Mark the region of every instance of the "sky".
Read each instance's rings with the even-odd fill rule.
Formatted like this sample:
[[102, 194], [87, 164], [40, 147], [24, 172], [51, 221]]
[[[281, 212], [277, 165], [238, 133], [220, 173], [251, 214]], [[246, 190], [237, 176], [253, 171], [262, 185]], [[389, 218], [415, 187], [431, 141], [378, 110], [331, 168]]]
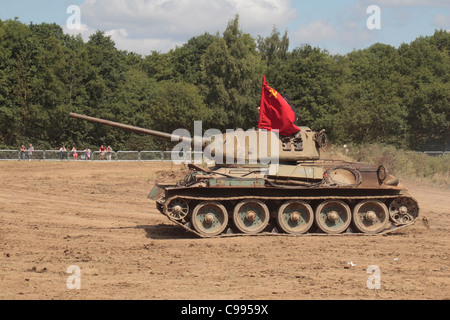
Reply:
[[332, 54], [345, 54], [354, 50], [363, 49], [379, 42], [397, 47], [403, 43], [409, 43], [419, 37], [432, 35], [436, 29], [450, 30], [450, 0], [320, 0], [308, 1], [286, 0], [0, 0], [0, 19], [4, 20], [17, 18], [24, 23], [56, 23], [62, 27], [66, 33], [74, 35], [81, 34], [86, 42], [90, 35], [99, 30], [103, 31], [113, 39], [118, 49], [145, 55], [155, 51], [164, 53], [186, 43], [190, 38], [201, 35], [206, 32], [210, 34], [223, 33], [229, 21], [238, 14], [241, 30], [255, 37], [270, 35], [275, 26], [282, 34], [287, 31], [291, 49], [307, 44], [327, 50]]

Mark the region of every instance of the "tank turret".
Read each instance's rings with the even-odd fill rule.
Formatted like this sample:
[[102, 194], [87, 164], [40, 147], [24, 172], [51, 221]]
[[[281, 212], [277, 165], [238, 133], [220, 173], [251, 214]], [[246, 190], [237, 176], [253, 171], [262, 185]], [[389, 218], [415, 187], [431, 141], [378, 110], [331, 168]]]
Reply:
[[190, 144], [193, 150], [207, 151], [206, 154], [211, 156], [216, 162], [225, 164], [236, 163], [250, 163], [254, 164], [271, 162], [288, 163], [294, 163], [298, 161], [313, 160], [320, 160], [320, 149], [326, 146], [328, 139], [323, 129], [320, 133], [314, 132], [309, 127], [301, 127], [297, 134], [290, 136], [281, 136], [275, 132], [260, 130], [238, 130], [223, 134], [213, 136], [206, 138], [194, 138], [152, 130], [119, 123], [74, 113], [69, 113], [70, 117], [134, 132], [148, 135], [180, 143]]
[[157, 183], [147, 197], [155, 201], [157, 209], [173, 223], [201, 237], [224, 237], [235, 234], [245, 235], [276, 234], [284, 233], [292, 235], [319, 234], [339, 235], [346, 234], [386, 234], [414, 224], [419, 216], [419, 205], [399, 183], [399, 179], [389, 174], [385, 167], [368, 164], [321, 158], [320, 149], [327, 145], [328, 139], [324, 131], [314, 132], [306, 127], [300, 127], [300, 131], [290, 136], [281, 136], [272, 131], [258, 130], [237, 130], [205, 138], [177, 135], [146, 129], [86, 116], [70, 113], [70, 117], [170, 140], [179, 144], [184, 148], [203, 151], [203, 155], [217, 162], [214, 166], [204, 168], [190, 163], [190, 171], [182, 182], [176, 183]]

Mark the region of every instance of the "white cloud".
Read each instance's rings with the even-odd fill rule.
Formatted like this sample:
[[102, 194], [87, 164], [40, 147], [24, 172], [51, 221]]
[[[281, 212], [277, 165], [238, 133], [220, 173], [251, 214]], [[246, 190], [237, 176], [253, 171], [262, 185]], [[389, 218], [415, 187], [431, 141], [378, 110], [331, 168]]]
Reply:
[[317, 20], [319, 21], [314, 21], [306, 25], [300, 27], [291, 34], [295, 42], [304, 43], [315, 43], [332, 40], [336, 37], [338, 32], [334, 28], [329, 22], [322, 20]]
[[[321, 17], [316, 16], [314, 20], [301, 23], [294, 31], [290, 33], [291, 39], [291, 43], [302, 44], [306, 43], [326, 49], [333, 53], [346, 53], [353, 49], [363, 48], [371, 45], [376, 42], [381, 42], [385, 43], [394, 38], [395, 31], [404, 32], [404, 29], [411, 27], [412, 19], [417, 17], [420, 13], [426, 11], [428, 15], [422, 19], [429, 19], [429, 13], [438, 10], [443, 13], [434, 15], [433, 26], [440, 28], [449, 29], [449, 24], [450, 16], [444, 13], [450, 5], [450, 0], [359, 0], [354, 2], [353, 5], [343, 5], [341, 10], [337, 10], [334, 15], [328, 15], [326, 19]], [[367, 20], [370, 16], [366, 9], [371, 5], [378, 5], [381, 9], [381, 30], [369, 30], [366, 25]], [[421, 21], [421, 25], [425, 25], [427, 21]], [[392, 46], [396, 44], [391, 42]]]
[[[192, 37], [200, 35], [206, 32], [213, 34], [224, 31], [228, 22], [238, 13], [240, 18], [240, 27], [254, 36], [268, 36], [275, 25], [281, 32], [290, 25], [289, 34], [292, 48], [307, 42], [335, 52], [368, 46], [375, 41], [384, 41], [382, 35], [388, 30], [396, 29], [408, 25], [416, 6], [439, 8], [450, 8], [450, 0], [359, 0], [347, 5], [343, 4], [341, 10], [337, 10], [332, 16], [326, 13], [322, 16], [315, 13], [311, 16], [301, 15], [301, 9], [293, 9], [296, 0], [86, 0], [81, 6], [81, 18], [82, 26], [80, 30], [64, 30], [71, 34], [81, 33], [85, 40], [98, 29], [104, 31], [115, 41], [117, 48], [146, 55], [153, 51], [166, 52], [184, 43]], [[366, 28], [367, 7], [373, 4], [379, 5], [382, 10], [382, 32], [370, 31]], [[432, 23], [435, 27], [448, 29], [448, 18], [443, 9], [439, 9], [443, 14], [436, 15]], [[299, 21], [295, 28], [290, 24], [296, 19], [306, 17], [306, 21]]]
[[291, 9], [291, 0], [154, 0], [86, 0], [81, 6], [81, 21], [92, 30], [101, 30], [110, 35], [120, 49], [146, 54], [153, 50], [160, 51], [166, 51], [178, 44], [185, 42], [190, 38], [208, 32], [212, 34], [224, 31], [229, 20], [239, 13], [240, 18], [240, 27], [246, 32], [263, 35], [269, 33], [274, 26], [283, 27], [297, 15], [295, 9]]
[[369, 44], [375, 35], [375, 33], [367, 29], [366, 25], [355, 19], [345, 19], [333, 24], [326, 20], [319, 20], [313, 21], [308, 24], [299, 26], [298, 29], [291, 33], [291, 38], [295, 44], [309, 44], [313, 46], [317, 46], [329, 50], [331, 54], [345, 53], [352, 48], [359, 48], [365, 44]]
[[143, 53], [148, 54], [154, 50], [159, 51], [166, 52], [178, 46], [182, 45], [182, 42], [178, 42], [172, 41], [168, 39], [156, 39], [152, 38], [144, 39], [137, 39], [129, 38], [128, 32], [124, 29], [116, 29], [105, 32], [106, 35], [111, 37], [119, 50], [125, 50], [134, 52], [139, 53]]
[[441, 28], [445, 29], [450, 30], [450, 15], [437, 14], [433, 20], [432, 22], [433, 26], [438, 27], [436, 28]]

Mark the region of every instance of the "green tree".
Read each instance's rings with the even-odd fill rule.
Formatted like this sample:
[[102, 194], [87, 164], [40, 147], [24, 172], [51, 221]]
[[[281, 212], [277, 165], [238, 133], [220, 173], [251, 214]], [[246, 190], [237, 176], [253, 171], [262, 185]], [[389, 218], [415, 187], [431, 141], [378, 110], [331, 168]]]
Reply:
[[257, 125], [257, 108], [259, 104], [262, 74], [264, 70], [264, 66], [260, 56], [256, 50], [255, 40], [248, 34], [242, 32], [239, 28], [239, 16], [230, 21], [222, 37], [216, 36], [215, 40], [208, 48], [203, 57], [204, 84], [207, 89], [206, 96], [206, 102], [215, 114], [214, 128], [222, 130], [240, 127], [245, 129]]
[[16, 145], [20, 143], [24, 143], [25, 137], [35, 137], [36, 133], [33, 129], [33, 124], [37, 123], [38, 109], [35, 103], [36, 94], [33, 90], [37, 71], [35, 61], [37, 53], [38, 43], [37, 39], [33, 36], [29, 28], [17, 20], [8, 20], [2, 23], [0, 34], [0, 41], [2, 48], [3, 61], [2, 62], [2, 86], [1, 93], [3, 102], [0, 112], [2, 113], [0, 118], [5, 121], [2, 126], [2, 140], [9, 144]]
[[179, 79], [185, 82], [200, 86], [202, 85], [202, 59], [208, 48], [215, 40], [215, 36], [205, 33], [206, 34], [189, 39], [187, 43], [182, 46], [170, 51], [168, 55], [173, 67], [174, 75], [174, 79]]
[[90, 100], [90, 106], [104, 109], [108, 109], [107, 105], [114, 95], [115, 91], [123, 79], [123, 53], [119, 52], [115, 47], [115, 43], [110, 36], [106, 36], [104, 32], [98, 31], [95, 34], [91, 35], [89, 40], [86, 44], [87, 57], [90, 67], [89, 81], [86, 85]]
[[367, 49], [355, 51], [347, 55], [346, 63], [349, 72], [348, 81], [352, 86], [345, 88], [345, 102], [343, 106], [341, 123], [351, 140], [358, 143], [375, 142], [391, 143], [400, 146], [404, 143], [407, 126], [406, 121], [407, 111], [402, 100], [402, 95], [406, 94], [407, 84], [399, 72], [400, 60], [397, 50], [392, 46], [381, 44], [376, 44]]
[[289, 40], [287, 32], [286, 30], [282, 37], [276, 26], [274, 27], [270, 36], [264, 38], [259, 35], [257, 42], [257, 47], [262, 59], [266, 63], [267, 70], [265, 73], [267, 77], [276, 88], [284, 89], [284, 75], [286, 74], [288, 66], [287, 62], [289, 55]]
[[[186, 129], [190, 131], [192, 137], [194, 133], [194, 121], [201, 121], [205, 123], [210, 122], [213, 115], [212, 110], [206, 107], [204, 100], [200, 93], [200, 90], [194, 85], [183, 82], [163, 81], [158, 83], [156, 94], [149, 108], [146, 112], [151, 119], [153, 129], [167, 133], [171, 133], [178, 129]], [[155, 142], [161, 146], [168, 146], [169, 142], [156, 139], [158, 140]], [[209, 129], [204, 126], [204, 130]]]
[[399, 53], [402, 59], [401, 73], [408, 81], [409, 92], [404, 96], [404, 102], [407, 108], [408, 138], [407, 145], [411, 148], [418, 150], [426, 148], [440, 150], [448, 148], [450, 139], [450, 33], [440, 30], [430, 37], [420, 37], [408, 45], [404, 44], [399, 49]]
[[338, 87], [343, 84], [343, 71], [334, 58], [326, 52], [318, 48], [314, 48], [308, 45], [305, 45], [294, 50], [289, 56], [287, 60], [287, 71], [284, 76], [284, 83], [279, 90], [283, 94], [288, 94], [292, 97], [291, 105], [296, 108], [299, 119], [299, 125], [308, 126], [314, 130], [327, 129], [331, 137], [336, 140], [338, 137], [339, 128], [337, 125], [339, 114], [342, 109], [342, 96]]
[[153, 51], [150, 55], [146, 56], [142, 64], [144, 69], [147, 73], [148, 76], [158, 81], [169, 80], [173, 79], [175, 72], [174, 67], [172, 63], [168, 54], [162, 54], [158, 52]]
[[[152, 104], [154, 104], [158, 98], [157, 95], [158, 85], [155, 79], [149, 78], [145, 72], [139, 68], [131, 68], [124, 73], [124, 80], [117, 89], [114, 100], [111, 104], [111, 111], [114, 115], [114, 121], [118, 122], [151, 129], [155, 127], [155, 122]], [[136, 134], [129, 132], [123, 132], [119, 130], [111, 129], [114, 134], [114, 139], [108, 144], [114, 144], [114, 149], [118, 148], [136, 150], [141, 150], [156, 147], [149, 137]]]

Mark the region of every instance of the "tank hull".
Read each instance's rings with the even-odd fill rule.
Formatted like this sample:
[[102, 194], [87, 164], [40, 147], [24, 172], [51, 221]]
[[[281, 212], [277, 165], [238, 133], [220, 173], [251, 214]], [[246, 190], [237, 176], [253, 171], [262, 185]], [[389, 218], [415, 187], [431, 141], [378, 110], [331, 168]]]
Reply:
[[[311, 235], [377, 235], [389, 233], [414, 224], [419, 215], [419, 207], [417, 201], [400, 185], [395, 177], [386, 175], [381, 182], [379, 168], [364, 164], [328, 161], [297, 163], [295, 171], [300, 172], [295, 179], [292, 175], [288, 178], [270, 172], [270, 168], [240, 167], [216, 168], [206, 171], [193, 166], [191, 174], [182, 182], [176, 185], [156, 184], [148, 197], [156, 201], [156, 208], [171, 221], [188, 231], [202, 237], [216, 237], [270, 235], [306, 236]], [[324, 175], [314, 175], [305, 180], [303, 173], [312, 168]], [[339, 170], [344, 172], [344, 179], [339, 179]], [[283, 168], [278, 167], [278, 173], [285, 172]], [[329, 175], [338, 172], [330, 181]]]

